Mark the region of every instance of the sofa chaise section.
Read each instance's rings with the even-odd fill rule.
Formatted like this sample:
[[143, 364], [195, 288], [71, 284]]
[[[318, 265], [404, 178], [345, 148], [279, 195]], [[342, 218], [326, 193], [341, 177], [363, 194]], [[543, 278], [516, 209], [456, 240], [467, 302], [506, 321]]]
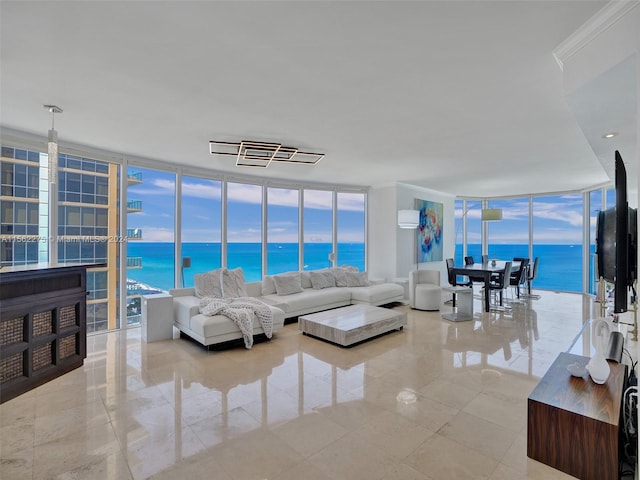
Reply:
[[[171, 289], [169, 293], [173, 296], [174, 314], [174, 325], [182, 332], [205, 346], [212, 345], [243, 338], [241, 330], [231, 319], [223, 315], [217, 315], [209, 316], [199, 313], [200, 298], [196, 297], [194, 288]], [[283, 327], [285, 315], [283, 310], [274, 305], [269, 305], [273, 315], [273, 333]], [[253, 324], [253, 336], [265, 334], [258, 319], [254, 317]]]

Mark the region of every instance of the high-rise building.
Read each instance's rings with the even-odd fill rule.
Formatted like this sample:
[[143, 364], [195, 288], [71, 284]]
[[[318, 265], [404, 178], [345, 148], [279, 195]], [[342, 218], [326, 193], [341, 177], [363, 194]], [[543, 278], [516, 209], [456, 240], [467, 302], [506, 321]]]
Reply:
[[87, 283], [89, 294], [87, 301], [87, 332], [119, 328], [118, 301], [118, 263], [119, 250], [118, 179], [120, 165], [61, 153], [58, 162], [58, 226], [56, 232], [48, 232], [48, 169], [47, 154], [2, 145], [0, 208], [0, 238], [1, 242], [0, 261], [2, 265], [21, 265], [49, 261], [47, 248], [50, 236], [54, 236], [58, 246], [58, 262], [103, 263], [107, 266], [87, 270]]
[[[1, 146], [0, 177], [0, 265], [5, 266], [31, 264], [46, 259], [46, 218], [45, 222], [45, 232], [40, 230], [41, 198], [45, 198], [43, 211], [47, 211], [47, 191], [48, 186], [46, 181], [40, 182], [41, 166], [46, 170], [46, 154], [43, 159], [40, 152]], [[44, 242], [45, 257], [40, 259], [39, 250]], [[41, 242], [42, 233], [45, 239]]]

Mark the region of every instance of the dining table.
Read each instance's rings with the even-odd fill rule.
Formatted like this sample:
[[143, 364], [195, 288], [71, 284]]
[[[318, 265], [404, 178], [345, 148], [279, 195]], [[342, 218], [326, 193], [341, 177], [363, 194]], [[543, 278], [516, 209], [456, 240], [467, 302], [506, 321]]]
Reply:
[[[458, 266], [454, 266], [452, 270], [452, 274], [455, 286], [457, 276], [464, 276], [478, 278], [483, 278], [484, 282], [484, 311], [488, 312], [490, 309], [490, 283], [492, 275], [504, 272], [506, 261], [502, 260], [488, 260], [487, 262], [479, 263], [475, 263], [470, 265]], [[520, 267], [520, 261], [512, 261], [512, 271], [517, 271]]]

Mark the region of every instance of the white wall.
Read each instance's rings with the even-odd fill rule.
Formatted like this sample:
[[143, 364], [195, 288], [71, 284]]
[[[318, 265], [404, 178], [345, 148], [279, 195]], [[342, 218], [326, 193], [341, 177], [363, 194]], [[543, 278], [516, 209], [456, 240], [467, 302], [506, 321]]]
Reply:
[[395, 273], [396, 251], [396, 214], [397, 210], [396, 203], [395, 185], [370, 188], [368, 195], [368, 240], [367, 245], [368, 269], [369, 279], [382, 279], [389, 281], [396, 277]]
[[[391, 186], [372, 187], [369, 192], [369, 231], [368, 248], [369, 274], [371, 278], [383, 278], [388, 281], [397, 278], [408, 278], [410, 270], [416, 270], [417, 248], [417, 234], [416, 230], [400, 229], [397, 225], [397, 211], [403, 209], [415, 209], [415, 199], [426, 200], [443, 203], [444, 220], [443, 231], [443, 254], [445, 259], [454, 257], [455, 249], [455, 223], [454, 214], [455, 196], [437, 191], [399, 183]], [[441, 272], [441, 284], [447, 284], [445, 260], [438, 262], [421, 263], [418, 267], [422, 269], [437, 270]]]

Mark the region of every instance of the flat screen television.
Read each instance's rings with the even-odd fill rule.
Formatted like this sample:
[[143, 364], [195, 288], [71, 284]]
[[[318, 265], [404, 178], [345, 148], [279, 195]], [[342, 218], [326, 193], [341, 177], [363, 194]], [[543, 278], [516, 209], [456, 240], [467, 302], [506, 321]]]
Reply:
[[[634, 289], [634, 282], [637, 277], [637, 209], [629, 208], [627, 198], [627, 184], [626, 169], [620, 154], [616, 150], [615, 155], [615, 206], [603, 211], [599, 212], [597, 220], [596, 247], [598, 275], [614, 285], [614, 313], [627, 312], [627, 301], [629, 288]], [[633, 291], [634, 299], [637, 292]]]

